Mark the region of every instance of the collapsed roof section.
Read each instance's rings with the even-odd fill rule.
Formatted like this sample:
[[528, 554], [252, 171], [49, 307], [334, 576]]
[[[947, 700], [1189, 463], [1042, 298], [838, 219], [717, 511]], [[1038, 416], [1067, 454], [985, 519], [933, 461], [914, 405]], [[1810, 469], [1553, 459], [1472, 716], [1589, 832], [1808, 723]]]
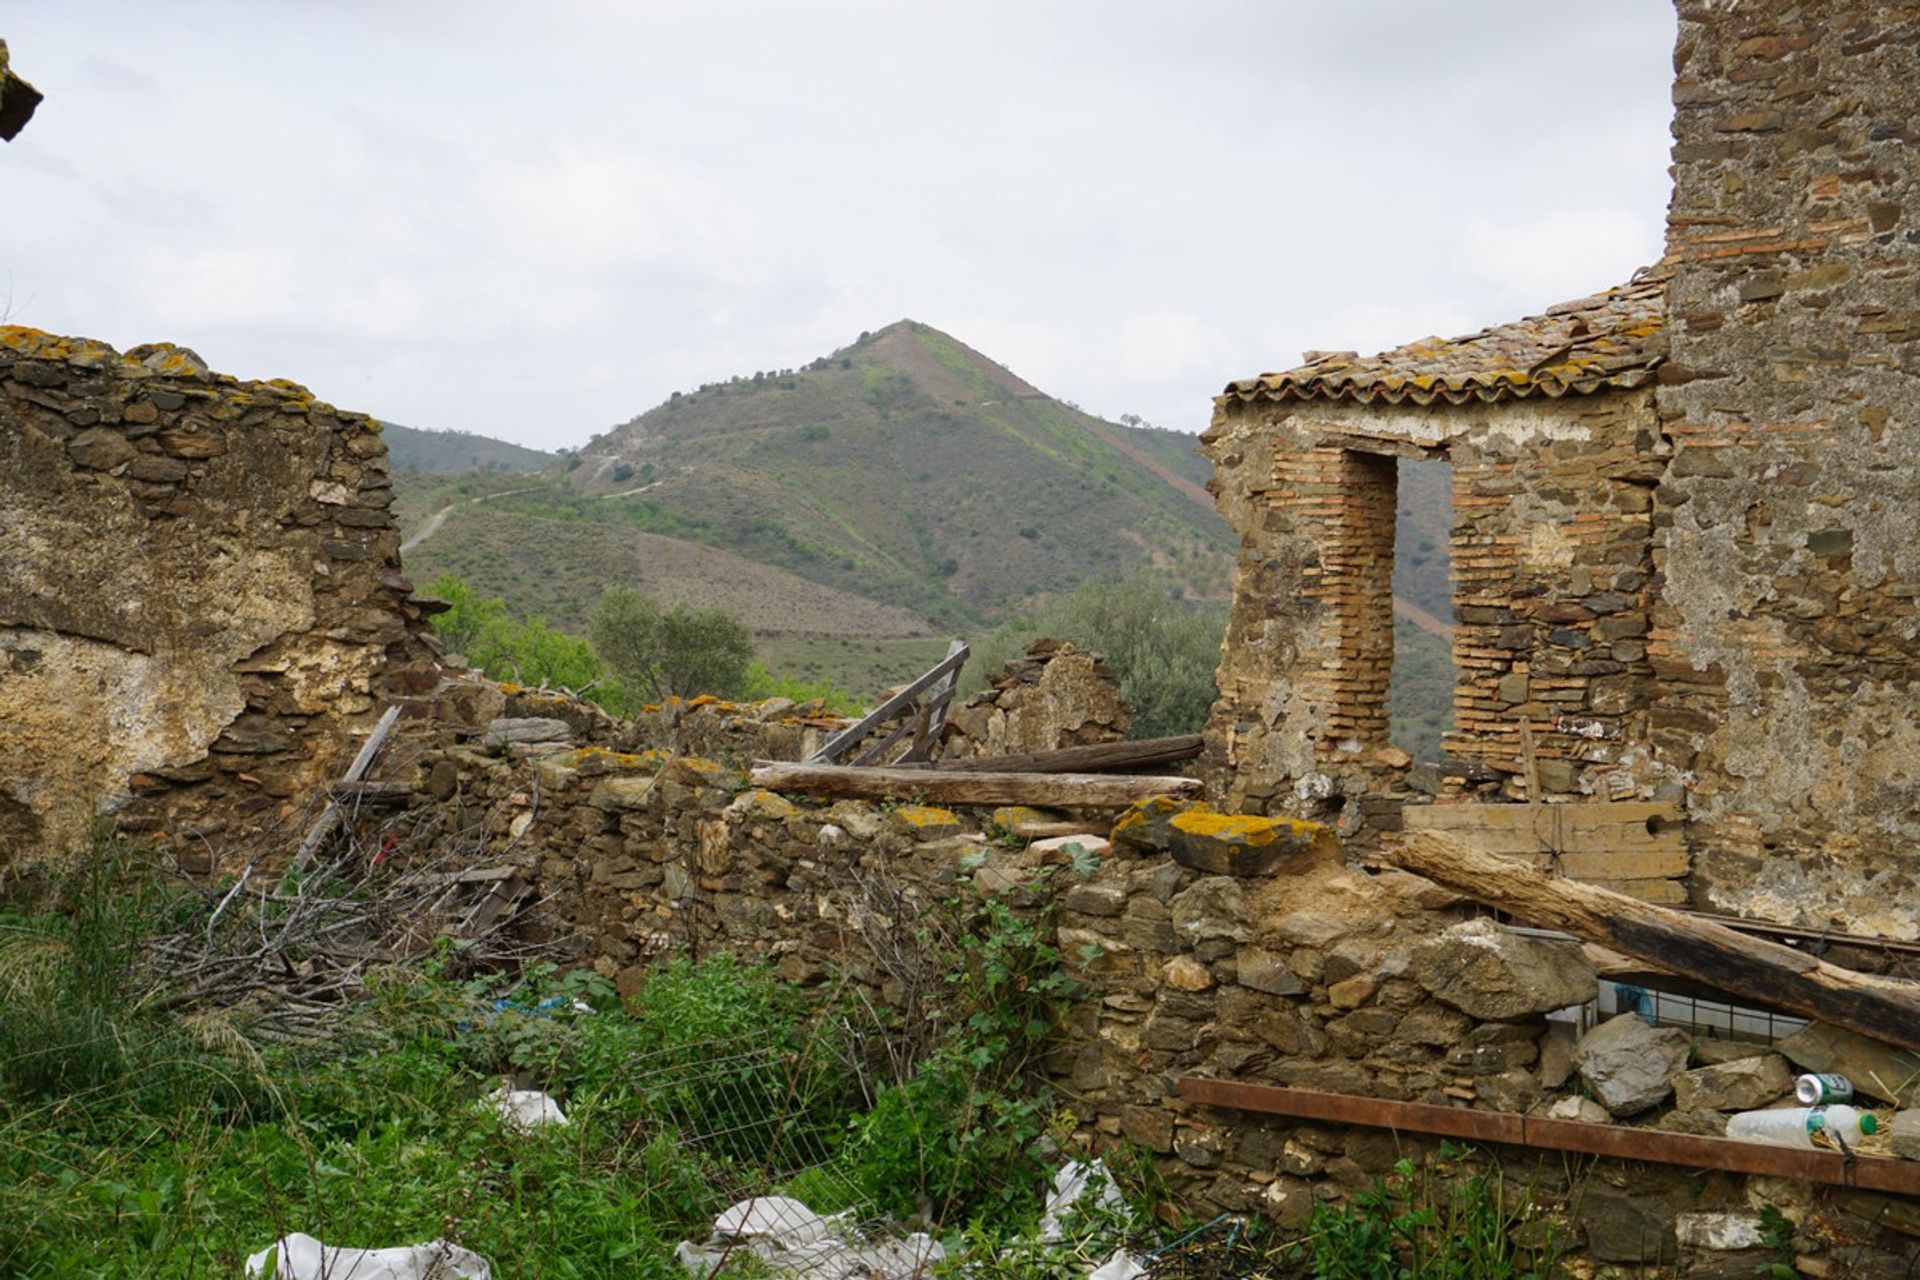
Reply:
[[1321, 400], [1415, 404], [1489, 402], [1537, 396], [1560, 397], [1647, 384], [1666, 351], [1665, 306], [1667, 274], [1647, 270], [1625, 285], [1549, 308], [1546, 313], [1453, 339], [1429, 337], [1362, 360], [1352, 352], [1307, 352], [1308, 364], [1229, 384], [1220, 400]]

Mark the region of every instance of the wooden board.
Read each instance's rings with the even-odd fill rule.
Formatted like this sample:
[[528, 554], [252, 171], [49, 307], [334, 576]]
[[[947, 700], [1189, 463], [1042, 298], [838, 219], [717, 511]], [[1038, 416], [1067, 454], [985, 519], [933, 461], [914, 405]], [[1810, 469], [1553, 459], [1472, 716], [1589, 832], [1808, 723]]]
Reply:
[[1690, 900], [1686, 885], [1678, 879], [1656, 878], [1618, 880], [1574, 875], [1575, 879], [1647, 902], [1670, 906], [1683, 906]]
[[1198, 756], [1205, 746], [1202, 734], [1191, 734], [1146, 740], [1130, 740], [1063, 748], [1040, 752], [995, 756], [978, 756], [938, 762], [938, 768], [953, 771], [1034, 772], [1102, 772], [1112, 770], [1130, 771], [1152, 766], [1175, 763]]
[[1203, 789], [1200, 780], [1181, 777], [1092, 774], [1001, 773], [855, 767], [775, 762], [757, 766], [749, 774], [752, 785], [769, 790], [858, 799], [906, 799], [943, 804], [980, 805], [1024, 805], [1069, 809], [1125, 808], [1147, 797], [1197, 798]]
[[[1639, 882], [1685, 877], [1691, 864], [1683, 836], [1684, 818], [1677, 805], [1664, 802], [1576, 802], [1530, 804], [1461, 804], [1406, 806], [1401, 813], [1406, 832], [1443, 831], [1461, 838], [1482, 852], [1527, 859], [1532, 865], [1583, 881], [1609, 884], [1640, 897]], [[1682, 900], [1663, 896], [1658, 901]]]

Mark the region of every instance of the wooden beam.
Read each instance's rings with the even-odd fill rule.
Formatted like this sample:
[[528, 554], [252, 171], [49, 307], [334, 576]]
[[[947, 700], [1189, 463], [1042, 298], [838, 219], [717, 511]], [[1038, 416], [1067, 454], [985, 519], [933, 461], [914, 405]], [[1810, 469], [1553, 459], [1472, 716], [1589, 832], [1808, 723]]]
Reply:
[[1528, 857], [1538, 866], [1550, 862], [1564, 875], [1591, 882], [1635, 881], [1686, 876], [1690, 863], [1684, 839], [1684, 817], [1676, 805], [1660, 802], [1571, 802], [1530, 804], [1442, 804], [1407, 806], [1401, 812], [1406, 831], [1443, 830], [1462, 837], [1486, 852]]
[[1425, 830], [1398, 849], [1382, 850], [1377, 857], [1534, 924], [1550, 926], [1725, 991], [1739, 994], [1909, 1050], [1920, 1050], [1920, 984], [1845, 970], [1784, 945], [1744, 935], [1715, 923], [1571, 879], [1554, 878], [1520, 861], [1482, 852], [1454, 834]]
[[809, 763], [834, 761], [881, 725], [898, 716], [916, 701], [922, 693], [947, 677], [949, 688], [970, 652], [968, 645], [956, 639], [950, 646], [947, 657], [852, 725], [835, 734], [809, 759]]
[[1920, 1162], [1864, 1155], [1849, 1158], [1836, 1152], [1787, 1148], [1717, 1137], [1695, 1136], [1627, 1126], [1555, 1120], [1521, 1114], [1448, 1107], [1183, 1076], [1176, 1083], [1182, 1100], [1221, 1108], [1462, 1138], [1469, 1140], [1724, 1171], [1781, 1177], [1920, 1196]]
[[1048, 751], [996, 756], [975, 756], [939, 762], [936, 768], [945, 771], [1054, 772], [1100, 772], [1112, 770], [1130, 770], [1179, 762], [1199, 755], [1203, 747], [1203, 735], [1189, 734], [1155, 739], [1112, 742], [1063, 748]]
[[806, 763], [767, 763], [750, 771], [751, 784], [767, 790], [869, 800], [917, 798], [940, 803], [968, 805], [1027, 805], [1060, 808], [1095, 809], [1125, 808], [1140, 800], [1156, 796], [1187, 798], [1201, 794], [1201, 781], [1184, 777], [1089, 774], [1058, 774], [849, 767]]
[[[397, 703], [385, 712], [363, 745], [340, 782], [346, 784], [359, 783], [372, 764], [400, 716], [402, 708]], [[304, 868], [342, 818], [344, 808], [330, 796], [320, 816], [301, 843], [293, 862], [294, 868]]]

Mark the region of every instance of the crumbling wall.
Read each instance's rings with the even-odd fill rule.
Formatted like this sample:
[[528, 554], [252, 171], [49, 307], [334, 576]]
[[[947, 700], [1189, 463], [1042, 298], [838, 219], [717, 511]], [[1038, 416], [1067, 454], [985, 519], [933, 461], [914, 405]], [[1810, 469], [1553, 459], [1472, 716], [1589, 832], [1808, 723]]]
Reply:
[[1044, 638], [1030, 644], [1021, 657], [1013, 659], [991, 678], [988, 686], [951, 711], [941, 740], [941, 758], [1032, 753], [1122, 740], [1131, 722], [1131, 710], [1116, 690], [1114, 673], [1100, 654], [1079, 651], [1072, 643]]
[[[854, 985], [870, 1002], [917, 1027], [915, 1003], [943, 978], [914, 968], [921, 935], [945, 899], [992, 892], [1025, 912], [1051, 912], [1062, 966], [1081, 986], [1045, 1059], [1080, 1150], [1103, 1152], [1124, 1141], [1149, 1151], [1185, 1210], [1264, 1213], [1299, 1224], [1316, 1204], [1349, 1202], [1404, 1158], [1440, 1160], [1438, 1140], [1376, 1128], [1290, 1121], [1198, 1105], [1177, 1095], [1180, 1076], [1208, 1077], [1437, 1104], [1717, 1134], [1731, 1111], [1768, 1104], [1790, 1090], [1793, 1068], [1830, 1069], [1835, 1061], [1751, 1043], [1705, 1042], [1625, 1016], [1588, 1031], [1561, 1011], [1595, 995], [1595, 968], [1576, 943], [1521, 936], [1476, 916], [1471, 905], [1411, 875], [1355, 873], [1326, 829], [1155, 801], [1122, 815], [1081, 815], [1083, 855], [1005, 837], [1039, 819], [1056, 831], [1068, 815], [814, 800], [753, 789], [744, 774], [719, 763], [651, 748], [622, 753], [594, 743], [603, 725], [565, 726], [559, 700], [517, 691], [494, 705], [517, 725], [547, 720], [551, 737], [493, 750], [487, 723], [432, 710], [442, 691], [403, 723], [400, 777], [416, 785], [416, 810], [466, 813], [443, 826], [488, 833], [475, 874], [526, 883], [520, 926], [633, 992], [661, 957], [718, 950], [768, 959], [785, 979], [806, 986]], [[1920, 1220], [1878, 1196], [1634, 1162], [1572, 1162], [1560, 1154], [1499, 1147], [1478, 1154], [1536, 1192], [1535, 1223], [1555, 1223], [1564, 1252], [1597, 1263], [1681, 1262], [1681, 1274], [1747, 1274], [1776, 1257], [1762, 1240], [1761, 1209], [1777, 1205], [1799, 1226], [1794, 1248], [1812, 1267], [1895, 1268], [1913, 1251]], [[765, 717], [744, 705], [732, 713], [750, 724]]]
[[1659, 597], [1648, 648], [1661, 678], [1652, 722], [1659, 761], [1688, 778], [1693, 812], [1712, 835], [1695, 866], [1705, 900], [1723, 909], [1912, 938], [1920, 834], [1920, 381], [1920, 191], [1914, 150], [1920, 134], [1912, 77], [1920, 13], [1911, 3], [1792, 4], [1777, 0], [1731, 5], [1681, 0], [1675, 91], [1675, 183], [1668, 221], [1671, 351], [1657, 398], [1675, 456], [1657, 494]]
[[[1661, 469], [1650, 392], [1625, 390], [1550, 401], [1390, 408], [1354, 403], [1290, 406], [1225, 399], [1207, 436], [1221, 506], [1243, 537], [1240, 577], [1219, 672], [1221, 695], [1209, 726], [1205, 766], [1219, 798], [1235, 808], [1294, 813], [1338, 824], [1343, 838], [1363, 843], [1398, 828], [1399, 805], [1433, 796], [1525, 799], [1529, 763], [1543, 797], [1653, 795], [1663, 778], [1649, 760], [1647, 623], [1651, 591], [1651, 489]], [[1444, 457], [1453, 467], [1454, 723], [1442, 765], [1417, 766], [1388, 739], [1387, 694], [1393, 647], [1392, 579], [1396, 458]]]
[[292, 382], [246, 383], [210, 372], [193, 352], [163, 343], [120, 354], [102, 343], [0, 327], [0, 866], [66, 850], [98, 813], [117, 812], [122, 827], [178, 837], [259, 829], [302, 802], [355, 751], [354, 733], [391, 691], [436, 679], [400, 567], [383, 440], [371, 419], [335, 410]]
[[[1243, 535], [1242, 570], [1205, 760], [1217, 793], [1236, 805], [1325, 817], [1358, 842], [1392, 830], [1409, 792], [1478, 799], [1545, 797], [1642, 798], [1684, 802], [1695, 904], [1775, 920], [1905, 938], [1920, 936], [1911, 904], [1920, 874], [1920, 702], [1920, 310], [1911, 54], [1920, 17], [1910, 4], [1683, 3], [1676, 61], [1675, 179], [1665, 263], [1624, 292], [1662, 287], [1665, 308], [1620, 329], [1652, 391], [1614, 383], [1554, 400], [1501, 399], [1567, 354], [1543, 345], [1502, 367], [1553, 316], [1462, 340], [1418, 342], [1369, 362], [1337, 358], [1229, 388], [1208, 434], [1222, 508]], [[1442, 450], [1455, 464], [1456, 727], [1438, 776], [1409, 770], [1386, 742], [1384, 676], [1392, 636], [1385, 602], [1383, 455]], [[1454, 399], [1414, 413], [1399, 398], [1444, 392]]]

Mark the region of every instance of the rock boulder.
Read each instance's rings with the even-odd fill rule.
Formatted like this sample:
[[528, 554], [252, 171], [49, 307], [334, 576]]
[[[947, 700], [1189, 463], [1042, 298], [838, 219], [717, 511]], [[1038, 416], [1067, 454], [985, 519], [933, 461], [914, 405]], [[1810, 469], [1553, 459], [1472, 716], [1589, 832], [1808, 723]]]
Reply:
[[1686, 1064], [1691, 1038], [1680, 1029], [1649, 1027], [1637, 1014], [1620, 1014], [1590, 1031], [1574, 1048], [1574, 1063], [1580, 1079], [1593, 1097], [1615, 1117], [1634, 1116], [1658, 1104], [1674, 1091], [1670, 1077]]
[[1595, 970], [1577, 943], [1524, 936], [1487, 919], [1458, 923], [1415, 951], [1412, 975], [1434, 997], [1479, 1019], [1506, 1021], [1528, 1017], [1592, 999], [1597, 981]]

